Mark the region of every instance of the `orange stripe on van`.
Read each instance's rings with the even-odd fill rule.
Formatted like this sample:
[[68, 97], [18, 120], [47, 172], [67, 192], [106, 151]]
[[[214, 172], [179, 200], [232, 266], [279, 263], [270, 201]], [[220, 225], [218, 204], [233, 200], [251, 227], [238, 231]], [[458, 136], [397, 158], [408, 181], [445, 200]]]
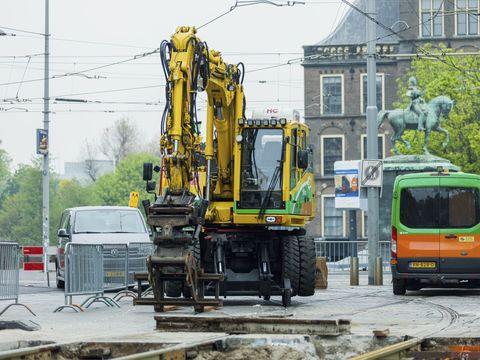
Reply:
[[397, 242], [397, 258], [409, 258], [422, 257], [426, 258], [435, 257], [439, 257], [439, 234], [400, 234], [399, 232]]

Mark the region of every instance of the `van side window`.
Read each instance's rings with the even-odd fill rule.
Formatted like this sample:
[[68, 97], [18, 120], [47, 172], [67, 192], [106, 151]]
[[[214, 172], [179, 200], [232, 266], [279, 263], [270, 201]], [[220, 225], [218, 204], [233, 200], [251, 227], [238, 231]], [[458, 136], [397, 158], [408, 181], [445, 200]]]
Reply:
[[480, 222], [479, 199], [479, 191], [475, 188], [457, 188], [450, 187], [446, 188], [440, 188], [441, 200], [439, 209], [440, 228], [469, 228], [474, 226]]
[[402, 224], [410, 228], [438, 228], [438, 211], [439, 193], [438, 188], [434, 187], [430, 188], [406, 188], [401, 190], [400, 203], [400, 220]]

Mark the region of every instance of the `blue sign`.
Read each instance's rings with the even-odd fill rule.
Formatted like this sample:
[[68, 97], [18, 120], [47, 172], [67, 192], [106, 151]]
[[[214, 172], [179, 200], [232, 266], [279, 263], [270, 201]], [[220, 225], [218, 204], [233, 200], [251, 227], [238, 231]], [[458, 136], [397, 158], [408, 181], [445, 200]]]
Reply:
[[49, 151], [49, 144], [48, 131], [44, 129], [37, 129], [36, 132], [36, 153], [39, 155], [47, 155]]

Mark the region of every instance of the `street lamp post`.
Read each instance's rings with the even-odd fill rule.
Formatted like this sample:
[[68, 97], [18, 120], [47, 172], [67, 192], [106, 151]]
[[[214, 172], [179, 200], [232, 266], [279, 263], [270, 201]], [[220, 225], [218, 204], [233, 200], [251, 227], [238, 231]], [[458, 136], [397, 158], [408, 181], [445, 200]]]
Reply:
[[[49, 282], [48, 269], [49, 262], [48, 257], [48, 248], [50, 243], [49, 234], [49, 185], [50, 181], [49, 166], [49, 150], [48, 148], [44, 155], [43, 161], [42, 186], [43, 193], [42, 198], [42, 232], [44, 252], [44, 271], [46, 275], [48, 287], [50, 286]], [[44, 129], [47, 135], [47, 139], [49, 139], [48, 130], [49, 132], [49, 35], [49, 0], [45, 0], [45, 31], [44, 35], [45, 41], [44, 68], [44, 109], [43, 113], [44, 123]]]
[[[366, 111], [367, 117], [367, 158], [370, 160], [378, 159], [378, 130], [376, 120], [378, 111], [377, 107], [376, 84], [376, 23], [367, 17], [366, 22], [367, 58], [367, 107]], [[378, 255], [379, 229], [379, 195], [378, 188], [372, 187], [368, 187], [368, 232], [368, 285], [376, 285], [375, 279], [376, 263], [376, 259]], [[376, 7], [375, 0], [365, 0], [366, 4], [366, 13], [375, 20], [376, 17]]]

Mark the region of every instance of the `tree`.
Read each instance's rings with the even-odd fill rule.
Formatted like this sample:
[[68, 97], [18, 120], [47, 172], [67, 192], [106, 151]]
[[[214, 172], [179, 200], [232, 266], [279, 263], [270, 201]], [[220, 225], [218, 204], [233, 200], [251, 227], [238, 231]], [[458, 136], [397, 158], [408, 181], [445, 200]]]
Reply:
[[42, 180], [41, 169], [38, 163], [34, 165], [21, 165], [8, 182], [5, 190], [3, 203], [0, 212], [0, 237], [24, 244], [42, 244]]
[[144, 162], [149, 162], [158, 163], [159, 159], [152, 154], [144, 153], [137, 153], [126, 156], [118, 165], [114, 173], [106, 174], [100, 177], [97, 182], [93, 185], [95, 196], [99, 199], [102, 205], [115, 205], [124, 206], [128, 205], [129, 197], [131, 191], [138, 191], [140, 194], [140, 199], [144, 199], [152, 197], [145, 190], [145, 183], [142, 178], [142, 168]]
[[82, 158], [84, 159], [85, 167], [85, 171], [88, 176], [93, 183], [98, 179], [99, 173], [99, 168], [96, 160], [98, 160], [98, 154], [97, 147], [93, 143], [86, 139], [82, 151]]
[[[6, 186], [6, 185], [10, 177], [10, 161], [11, 161], [6, 151], [2, 149], [0, 149], [0, 208], [2, 203], [2, 202], [4, 195], [3, 196]], [[1, 140], [0, 143], [1, 145]]]
[[[24, 244], [42, 244], [42, 170], [40, 162], [35, 162], [31, 165], [21, 165], [15, 172], [8, 181], [4, 193], [4, 200], [0, 209], [0, 238], [11, 240]], [[56, 233], [62, 212], [65, 208], [87, 205], [97, 205], [101, 200], [95, 197], [91, 187], [82, 187], [77, 181], [65, 180], [59, 180], [52, 173], [50, 185], [50, 243], [55, 245], [57, 240]]]
[[[444, 62], [433, 59], [416, 59], [412, 61], [411, 70], [405, 75], [403, 79], [399, 79], [399, 93], [403, 99], [397, 106], [404, 108], [408, 105], [409, 99], [405, 96], [407, 78], [414, 75], [425, 92], [426, 102], [439, 95], [446, 95], [454, 100], [454, 105], [448, 120], [443, 121], [442, 126], [450, 132], [451, 140], [447, 147], [443, 149], [441, 144], [445, 137], [441, 134], [432, 131], [431, 141], [429, 148], [432, 154], [448, 159], [454, 164], [461, 167], [462, 171], [480, 174], [480, 99], [479, 95], [480, 89], [480, 77], [478, 73], [480, 66], [480, 58], [473, 56], [464, 56], [460, 57], [444, 57]], [[403, 136], [412, 143], [412, 149], [408, 152], [402, 144], [398, 147], [403, 154], [417, 154], [422, 153], [422, 146], [425, 134], [414, 131], [409, 131]], [[441, 52], [451, 52], [450, 49], [443, 48]], [[433, 52], [429, 47], [426, 51]]]
[[101, 152], [109, 159], [113, 160], [116, 165], [129, 154], [135, 151], [138, 146], [139, 138], [137, 127], [127, 118], [125, 117], [116, 121], [113, 126], [106, 128], [103, 132], [100, 145]]

